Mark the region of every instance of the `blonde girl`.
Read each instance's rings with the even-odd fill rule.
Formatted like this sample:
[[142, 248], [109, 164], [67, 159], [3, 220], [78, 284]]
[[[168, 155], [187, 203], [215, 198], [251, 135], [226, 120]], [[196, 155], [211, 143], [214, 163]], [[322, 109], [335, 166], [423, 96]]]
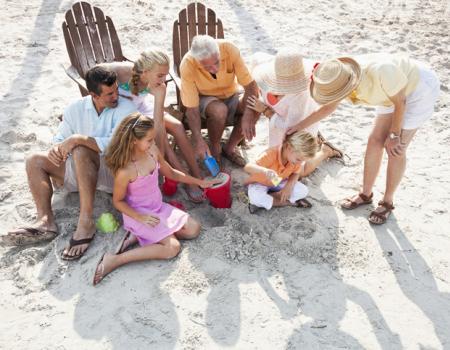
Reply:
[[[154, 114], [153, 101], [154, 93], [154, 89], [165, 84], [167, 74], [169, 73], [170, 59], [165, 53], [157, 50], [149, 50], [141, 53], [138, 59], [134, 62], [116, 62], [103, 64], [116, 72], [118, 76], [119, 88], [119, 94], [129, 98], [134, 102], [139, 112], [144, 115], [153, 118]], [[156, 143], [170, 164], [176, 169], [186, 173], [187, 172], [170, 145], [166, 136], [166, 131], [173, 136], [189, 168], [190, 172], [194, 177], [201, 178], [201, 174], [200, 169], [196, 161], [192, 146], [186, 135], [183, 125], [179, 120], [167, 114], [163, 114], [162, 120], [155, 119], [155, 126], [158, 131]], [[193, 184], [186, 187], [186, 192], [190, 200], [196, 203], [200, 203], [204, 200], [203, 191]]]
[[314, 157], [319, 148], [316, 138], [311, 133], [304, 131], [299, 131], [287, 136], [281, 145], [270, 148], [261, 155], [256, 162], [247, 164], [244, 169], [250, 176], [245, 183], [248, 183], [249, 209], [252, 214], [259, 208], [264, 208], [269, 211], [273, 206], [285, 206], [310, 207], [311, 205], [305, 198], [308, 192], [307, 187], [298, 180], [304, 171], [305, 162]]
[[[105, 159], [114, 176], [113, 204], [123, 215], [124, 227], [129, 233], [124, 239], [116, 254], [104, 254], [96, 268], [93, 281], [94, 285], [98, 284], [106, 275], [122, 265], [132, 262], [153, 259], [169, 259], [174, 257], [180, 252], [180, 244], [179, 239], [191, 239], [197, 237], [200, 231], [200, 224], [185, 212], [162, 201], [162, 195], [158, 186], [158, 172], [169, 178], [179, 182], [196, 185], [202, 188], [210, 187], [216, 182], [203, 180], [192, 177], [172, 168], [165, 160], [159, 151], [155, 143], [156, 133], [154, 121], [136, 112], [125, 118], [120, 124], [114, 134], [106, 153]], [[133, 243], [139, 243], [140, 247], [135, 249], [127, 250]], [[162, 93], [157, 93], [157, 100], [163, 99]]]

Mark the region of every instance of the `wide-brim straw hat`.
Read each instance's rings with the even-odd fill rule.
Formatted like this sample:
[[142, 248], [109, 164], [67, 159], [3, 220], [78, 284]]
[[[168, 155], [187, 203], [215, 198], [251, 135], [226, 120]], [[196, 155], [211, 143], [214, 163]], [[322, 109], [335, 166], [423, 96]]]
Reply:
[[307, 90], [309, 81], [305, 74], [302, 56], [297, 52], [291, 49], [281, 49], [277, 54], [273, 60], [259, 65], [255, 68], [252, 74], [255, 80], [261, 89], [272, 94], [277, 95], [295, 94]]
[[351, 58], [347, 57], [342, 57], [340, 58], [327, 60], [321, 63], [315, 68], [311, 77], [310, 90], [311, 95], [316, 102], [322, 105], [338, 101], [349, 96], [352, 92], [359, 85], [361, 78], [361, 69], [359, 64]]

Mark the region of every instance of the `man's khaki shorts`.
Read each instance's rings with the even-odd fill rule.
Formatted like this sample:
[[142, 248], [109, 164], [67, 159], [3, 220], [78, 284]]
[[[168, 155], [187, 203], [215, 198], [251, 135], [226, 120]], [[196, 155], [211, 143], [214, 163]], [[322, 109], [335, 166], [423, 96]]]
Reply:
[[[96, 189], [102, 191], [109, 193], [112, 193], [114, 183], [114, 179], [111, 172], [108, 167], [107, 167], [103, 156], [100, 156], [100, 164], [98, 173], [97, 184]], [[71, 155], [65, 162], [65, 169], [63, 189], [69, 192], [78, 192], [78, 185], [76, 177], [74, 160]]]
[[200, 101], [199, 108], [202, 119], [206, 120], [207, 118], [206, 113], [206, 109], [208, 105], [212, 102], [217, 101], [223, 102], [227, 106], [228, 110], [227, 123], [229, 125], [234, 125], [236, 120], [235, 119], [236, 112], [238, 107], [240, 94], [236, 93], [235, 94], [224, 100], [218, 98], [214, 96], [208, 96], [200, 95]]

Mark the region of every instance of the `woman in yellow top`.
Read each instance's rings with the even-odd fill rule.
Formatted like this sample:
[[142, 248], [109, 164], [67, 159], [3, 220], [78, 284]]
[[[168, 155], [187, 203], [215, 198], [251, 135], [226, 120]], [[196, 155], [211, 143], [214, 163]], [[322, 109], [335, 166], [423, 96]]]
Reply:
[[311, 77], [310, 92], [315, 101], [325, 107], [291, 128], [288, 132], [302, 129], [322, 119], [334, 111], [342, 100], [347, 98], [355, 104], [363, 104], [377, 107], [377, 114], [372, 131], [369, 137], [365, 154], [363, 184], [361, 192], [343, 201], [341, 205], [343, 209], [353, 209], [365, 204], [371, 204], [373, 195], [372, 190], [381, 164], [384, 148], [388, 155], [388, 161], [385, 193], [377, 208], [370, 213], [369, 221], [374, 224], [384, 224], [393, 209], [393, 196], [403, 176], [406, 164], [406, 150], [418, 128], [431, 117], [440, 89], [439, 79], [433, 71], [422, 63], [403, 55], [381, 54], [373, 54], [358, 57], [354, 59], [346, 57], [327, 60], [316, 66]]

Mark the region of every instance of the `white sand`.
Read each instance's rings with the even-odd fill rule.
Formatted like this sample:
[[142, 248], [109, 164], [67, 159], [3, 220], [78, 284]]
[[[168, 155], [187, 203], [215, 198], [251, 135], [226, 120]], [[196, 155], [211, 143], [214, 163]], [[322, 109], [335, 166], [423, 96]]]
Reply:
[[[374, 51], [405, 52], [432, 65], [442, 81], [442, 95], [433, 117], [418, 134], [410, 149], [408, 170], [397, 195], [395, 214], [385, 227], [372, 227], [366, 220], [370, 207], [344, 213], [336, 202], [357, 190], [361, 178], [363, 153], [374, 115], [374, 110], [343, 105], [321, 128], [324, 135], [347, 151], [352, 160], [344, 167], [333, 161], [324, 164], [307, 180], [314, 208], [305, 211], [288, 208], [249, 216], [246, 206], [238, 200], [237, 193], [244, 190], [242, 170], [233, 169], [234, 202], [231, 210], [216, 210], [205, 204], [196, 206], [186, 201], [182, 192], [176, 198], [184, 201], [191, 214], [202, 222], [204, 227], [200, 239], [184, 243], [182, 253], [172, 261], [154, 261], [126, 266], [111, 274], [96, 288], [91, 287], [91, 279], [99, 256], [116, 245], [124, 231], [111, 235], [99, 235], [80, 262], [66, 263], [58, 257], [76, 225], [79, 199], [76, 194], [54, 196], [54, 208], [61, 233], [52, 243], [24, 248], [0, 248], [0, 349], [206, 349], [219, 348], [264, 349], [292, 348], [303, 349], [363, 348], [376, 349], [450, 349], [450, 241], [449, 237], [450, 161], [449, 92], [450, 46], [448, 33], [450, 9], [449, 1], [303, 1], [289, 0], [276, 2], [267, 0], [231, 1], [206, 1], [223, 20], [227, 37], [239, 46], [246, 61], [256, 51], [275, 52], [276, 48], [293, 44], [307, 56], [322, 59], [331, 55], [365, 53]], [[76, 86], [67, 78], [59, 64], [68, 62], [61, 27], [65, 12], [72, 4], [68, 1], [46, 0], [15, 1], [4, 0], [1, 7], [0, 96], [0, 191], [2, 234], [24, 221], [32, 222], [35, 214], [24, 171], [24, 157], [30, 152], [48, 149], [64, 107], [79, 95]], [[185, 1], [110, 0], [95, 3], [114, 19], [126, 57], [133, 58], [143, 49], [155, 46], [171, 52], [172, 24]], [[258, 136], [248, 153], [252, 158], [265, 148], [267, 134], [265, 121], [258, 124]], [[95, 215], [111, 209], [109, 195], [98, 193]], [[376, 201], [380, 198], [385, 179], [380, 175], [375, 191]]]

